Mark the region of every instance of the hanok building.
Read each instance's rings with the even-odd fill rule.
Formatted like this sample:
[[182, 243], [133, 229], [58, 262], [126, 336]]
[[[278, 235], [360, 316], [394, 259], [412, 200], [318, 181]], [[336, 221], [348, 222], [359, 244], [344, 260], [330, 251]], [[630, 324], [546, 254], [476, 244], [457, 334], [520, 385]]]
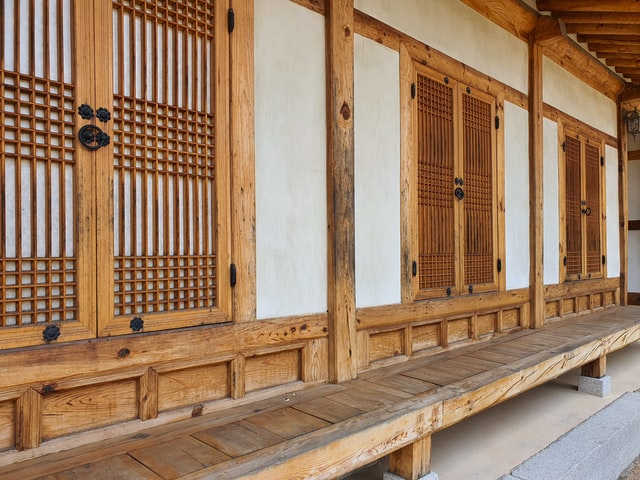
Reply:
[[0, 7], [0, 468], [1, 478], [336, 478], [389, 454], [391, 472], [410, 480], [429, 474], [431, 434], [572, 369], [581, 368], [583, 377], [605, 382], [607, 354], [640, 339], [640, 312], [630, 305], [640, 297], [639, 254], [640, 193], [629, 186], [640, 179], [640, 145], [637, 107], [640, 103], [640, 3], [628, 0], [3, 0]]

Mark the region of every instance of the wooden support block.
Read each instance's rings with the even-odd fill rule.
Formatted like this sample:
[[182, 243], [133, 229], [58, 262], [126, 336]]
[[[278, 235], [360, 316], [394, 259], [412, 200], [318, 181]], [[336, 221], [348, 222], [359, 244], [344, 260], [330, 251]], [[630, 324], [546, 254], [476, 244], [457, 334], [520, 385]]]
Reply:
[[245, 376], [246, 359], [243, 355], [239, 354], [230, 364], [231, 374], [231, 398], [236, 399], [242, 398], [246, 395]]
[[582, 366], [581, 371], [581, 375], [583, 376], [595, 378], [603, 378], [606, 374], [606, 355], [599, 358]]
[[150, 367], [145, 374], [140, 377], [138, 385], [138, 400], [139, 418], [142, 420], [147, 420], [157, 418], [158, 414], [158, 373]]
[[417, 440], [411, 444], [392, 453], [389, 458], [389, 468], [390, 472], [407, 480], [417, 480], [425, 476], [430, 473], [431, 465], [431, 436], [429, 435]]
[[32, 388], [30, 388], [16, 401], [16, 415], [15, 444], [17, 450], [22, 450], [39, 447], [41, 439], [41, 423], [42, 395]]

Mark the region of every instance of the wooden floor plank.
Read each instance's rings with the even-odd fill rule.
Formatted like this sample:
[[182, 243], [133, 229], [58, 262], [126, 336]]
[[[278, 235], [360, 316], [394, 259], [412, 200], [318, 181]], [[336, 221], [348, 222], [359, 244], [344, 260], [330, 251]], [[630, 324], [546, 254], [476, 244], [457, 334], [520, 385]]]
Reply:
[[510, 355], [505, 353], [501, 353], [491, 350], [485, 349], [464, 353], [466, 357], [484, 360], [494, 361], [499, 363], [506, 364], [514, 361], [519, 359], [520, 357], [514, 355]]
[[375, 378], [367, 381], [371, 383], [382, 385], [414, 395], [429, 392], [433, 392], [438, 386], [432, 383], [424, 381], [419, 379], [401, 375], [399, 374], [395, 374], [384, 377]]
[[419, 379], [442, 387], [446, 385], [460, 380], [466, 376], [455, 372], [445, 372], [426, 367], [405, 371], [402, 375], [413, 378]]
[[365, 411], [354, 406], [337, 402], [325, 397], [300, 403], [292, 407], [293, 408], [304, 412], [331, 423], [335, 423], [366, 413]]
[[228, 460], [230, 457], [216, 449], [192, 437], [181, 437], [171, 441], [162, 443], [131, 451], [129, 455], [165, 479], [172, 480], [202, 468], [210, 466]]
[[291, 407], [288, 407], [283, 409], [267, 412], [248, 418], [246, 421], [271, 432], [281, 437], [289, 439], [317, 430], [331, 424], [329, 422]]
[[232, 457], [236, 457], [247, 454], [278, 443], [284, 440], [284, 438], [260, 427], [245, 421], [241, 421], [230, 424], [217, 427], [199, 432], [192, 435], [193, 437], [198, 439]]
[[[128, 455], [121, 455], [101, 460], [60, 472], [54, 476], [59, 480], [112, 480], [116, 479], [137, 480], [162, 480], [162, 478], [136, 461]], [[29, 472], [25, 470], [23, 479], [29, 478]]]

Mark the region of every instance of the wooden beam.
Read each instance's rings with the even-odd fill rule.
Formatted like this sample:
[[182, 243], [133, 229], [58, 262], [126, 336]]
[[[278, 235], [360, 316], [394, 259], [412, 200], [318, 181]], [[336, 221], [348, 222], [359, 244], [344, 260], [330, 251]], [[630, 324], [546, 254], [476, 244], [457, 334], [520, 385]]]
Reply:
[[544, 48], [565, 40], [566, 36], [566, 30], [564, 24], [558, 20], [554, 18], [546, 16], [542, 16], [537, 19], [536, 28], [534, 32], [535, 36], [535, 41], [539, 46]]
[[340, 382], [354, 378], [356, 374], [355, 262], [354, 169], [354, 125], [353, 118], [354, 96], [354, 11], [353, 0], [328, 0], [325, 7], [327, 66], [327, 108], [328, 112], [327, 139], [327, 201], [328, 223], [328, 304], [329, 326], [329, 371], [331, 382]]
[[394, 474], [406, 480], [417, 480], [429, 474], [431, 470], [431, 436], [427, 435], [407, 446], [391, 453], [389, 457], [389, 471]]
[[628, 174], [628, 135], [625, 123], [622, 117], [623, 107], [622, 99], [617, 104], [618, 134], [618, 202], [619, 216], [618, 220], [619, 230], [620, 266], [620, 292], [619, 297], [621, 305], [626, 306], [628, 303], [627, 295], [628, 289], [628, 250], [629, 246], [628, 237]]
[[636, 24], [614, 24], [602, 23], [576, 24], [566, 23], [567, 33], [576, 33], [580, 32], [581, 34], [590, 35], [636, 35], [640, 34], [640, 25]]
[[640, 24], [640, 12], [613, 12], [610, 11], [606, 12], [564, 12], [559, 15], [559, 19], [568, 24]]
[[[230, 124], [232, 195], [232, 231], [231, 260], [236, 268], [237, 282], [233, 292], [233, 319], [236, 323], [256, 320], [256, 298], [255, 175], [254, 65], [253, 53], [254, 49], [254, 13], [253, 2], [233, 0], [229, 3], [234, 10], [236, 19], [234, 32], [230, 35], [230, 47], [231, 51], [230, 74], [231, 87], [230, 94]], [[230, 266], [220, 265], [225, 269]]]
[[[619, 101], [623, 104], [622, 107], [632, 108], [631, 104], [635, 102], [640, 102], [640, 85], [632, 84], [626, 84], [623, 89], [619, 96]], [[622, 125], [618, 128], [625, 128]], [[619, 117], [621, 120], [621, 113]]]
[[544, 109], [543, 96], [543, 75], [542, 48], [536, 41], [536, 33], [534, 30], [529, 41], [529, 155], [530, 237], [530, 267], [531, 305], [530, 321], [531, 328], [541, 328], [544, 324], [545, 309], [544, 294], [543, 255], [543, 245], [544, 241], [543, 232], [544, 225], [543, 212], [543, 113]]
[[536, 28], [536, 22], [539, 14], [529, 7], [523, 2], [512, 0], [460, 0], [465, 4], [495, 23], [511, 33], [522, 39], [526, 39], [530, 33]]
[[633, 161], [640, 160], [640, 150], [636, 150], [632, 151], [629, 151], [628, 154], [628, 159], [629, 161]]
[[636, 0], [573, 0], [569, 1], [565, 0], [537, 0], [537, 9], [541, 11], [567, 12], [640, 12], [640, 3]]

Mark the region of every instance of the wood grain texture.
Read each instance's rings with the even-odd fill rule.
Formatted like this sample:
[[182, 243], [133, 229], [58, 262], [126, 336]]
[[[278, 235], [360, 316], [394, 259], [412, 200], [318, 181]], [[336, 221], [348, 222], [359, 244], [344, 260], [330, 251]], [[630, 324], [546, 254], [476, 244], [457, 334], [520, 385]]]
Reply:
[[15, 430], [15, 445], [17, 450], [24, 450], [38, 447], [42, 439], [43, 425], [42, 417], [43, 413], [43, 404], [42, 395], [33, 389], [29, 389], [16, 401], [15, 412], [15, 419], [16, 423]]
[[16, 406], [16, 402], [10, 401], [3, 402], [0, 402], [0, 452], [15, 447]]
[[431, 472], [431, 436], [429, 435], [419, 439], [411, 444], [407, 446], [392, 452], [389, 458], [389, 471], [407, 480], [418, 480]]
[[332, 382], [339, 382], [354, 378], [356, 374], [355, 262], [355, 231], [354, 126], [353, 122], [354, 94], [354, 13], [353, 0], [327, 0], [326, 5], [326, 43], [327, 65], [327, 202], [328, 224], [328, 292], [329, 334], [329, 375]]

